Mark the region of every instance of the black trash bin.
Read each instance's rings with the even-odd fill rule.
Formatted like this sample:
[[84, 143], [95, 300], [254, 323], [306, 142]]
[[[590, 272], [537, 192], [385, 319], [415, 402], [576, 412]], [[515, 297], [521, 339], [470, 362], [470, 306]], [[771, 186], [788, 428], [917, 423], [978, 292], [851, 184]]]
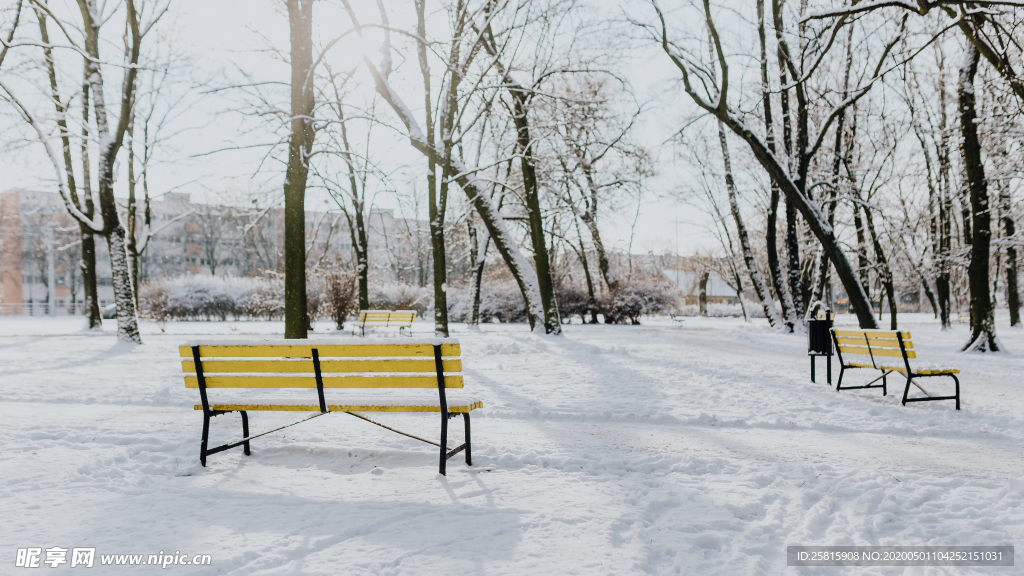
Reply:
[[830, 330], [833, 326], [831, 316], [831, 311], [826, 309], [824, 319], [813, 319], [808, 322], [808, 354], [811, 360], [811, 380], [815, 383], [815, 360], [817, 356], [826, 356], [827, 379], [827, 383], [831, 385], [831, 359], [833, 352], [832, 340]]

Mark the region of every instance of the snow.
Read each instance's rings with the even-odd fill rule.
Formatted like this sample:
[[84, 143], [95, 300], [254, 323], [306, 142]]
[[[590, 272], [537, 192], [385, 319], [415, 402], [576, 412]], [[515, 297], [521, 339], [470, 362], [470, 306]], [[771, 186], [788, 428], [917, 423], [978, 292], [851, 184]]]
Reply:
[[[82, 332], [79, 318], [0, 318], [0, 558], [9, 563], [17, 547], [95, 546], [101, 554], [212, 554], [212, 564], [178, 571], [192, 574], [853, 574], [848, 569], [786, 568], [786, 545], [1011, 545], [1024, 536], [1024, 401], [1020, 389], [1024, 332], [1000, 326], [1000, 337], [1011, 353], [990, 355], [954, 353], [970, 334], [964, 324], [943, 333], [930, 316], [902, 315], [901, 328], [913, 332], [915, 347], [960, 370], [964, 409], [955, 412], [952, 401], [899, 405], [902, 385], [884, 398], [879, 390], [836, 391], [824, 383], [824, 361], [818, 360], [819, 383], [810, 383], [804, 337], [771, 331], [764, 320], [689, 317], [683, 327], [661, 318], [644, 319], [644, 326], [567, 325], [561, 338], [530, 333], [525, 325], [481, 324], [479, 332], [455, 325], [464, 357], [465, 392], [484, 401], [472, 420], [474, 466], [453, 457], [446, 477], [437, 474], [437, 449], [342, 414], [329, 414], [253, 441], [251, 457], [237, 449], [211, 456], [205, 469], [197, 463], [201, 420], [196, 389], [184, 389], [177, 346], [189, 339], [264, 339], [281, 335], [280, 322], [169, 322], [163, 327], [142, 321], [143, 345], [117, 342], [112, 321], [99, 333]], [[439, 438], [437, 414], [368, 414], [379, 422], [431, 439]], [[856, 574], [1008, 574], [1007, 570], [930, 568], [858, 568]], [[241, 437], [240, 417], [231, 413], [212, 420], [211, 442], [218, 444]], [[306, 414], [249, 413], [252, 434], [301, 419]], [[461, 443], [462, 421], [450, 420], [451, 446]], [[923, 383], [934, 394], [952, 390], [937, 378]], [[433, 322], [420, 321], [413, 332], [429, 338]], [[870, 371], [858, 369], [847, 377], [867, 380]], [[314, 338], [332, 338], [321, 322]]]

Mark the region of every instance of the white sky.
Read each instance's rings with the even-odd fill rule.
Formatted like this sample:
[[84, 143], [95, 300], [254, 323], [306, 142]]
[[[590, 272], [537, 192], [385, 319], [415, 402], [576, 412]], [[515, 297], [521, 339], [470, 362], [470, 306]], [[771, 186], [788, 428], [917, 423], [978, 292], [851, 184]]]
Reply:
[[[717, 242], [704, 231], [709, 217], [691, 205], [679, 202], [671, 192], [689, 184], [686, 163], [674, 158], [671, 146], [659, 144], [684, 122], [684, 115], [692, 113], [692, 106], [682, 94], [670, 89], [674, 69], [661, 52], [650, 46], [637, 46], [625, 72], [640, 100], [649, 102], [637, 138], [652, 151], [658, 176], [650, 180], [638, 213], [635, 201], [602, 214], [600, 224], [606, 245], [625, 251], [634, 229], [633, 253], [677, 251], [686, 254], [703, 247], [715, 249]], [[261, 80], [289, 81], [289, 68], [266, 51], [267, 46], [288, 50], [288, 26], [284, 3], [265, 0], [177, 0], [171, 5], [171, 18], [161, 22], [162, 30], [176, 50], [185, 50], [192, 63], [189, 74], [214, 86], [230, 83], [243, 70]], [[281, 190], [283, 173], [270, 158], [258, 171], [267, 149], [254, 148], [194, 156], [229, 146], [244, 146], [274, 140], [269, 132], [250, 131], [254, 124], [227, 110], [233, 101], [216, 95], [203, 98], [183, 110], [173, 127], [189, 129], [175, 137], [149, 172], [152, 195], [169, 190], [191, 193], [196, 200], [216, 200], [221, 190], [242, 189]], [[43, 161], [42, 146], [34, 145], [18, 152], [0, 152], [0, 162], [5, 168], [0, 180], [0, 190], [20, 187], [41, 190], [53, 189], [52, 170]], [[334, 3], [320, 2], [316, 5], [317, 36], [328, 39], [334, 21], [338, 30], [348, 29], [349, 23]], [[405, 164], [407, 173], [423, 165], [423, 159], [403, 141], [396, 141], [386, 153], [396, 166]], [[351, 68], [356, 47], [338, 46], [331, 55], [338, 69]], [[396, 26], [413, 11], [411, 1], [390, 2], [391, 23]], [[322, 206], [326, 196], [312, 190], [307, 197], [307, 208]], [[403, 212], [393, 197], [377, 197], [377, 206]], [[126, 168], [122, 160], [117, 185], [118, 193], [126, 193]], [[115, 46], [106, 46], [106, 58], [116, 58]], [[34, 26], [34, 18], [30, 17], [27, 25]], [[118, 111], [107, 105], [113, 115]]]

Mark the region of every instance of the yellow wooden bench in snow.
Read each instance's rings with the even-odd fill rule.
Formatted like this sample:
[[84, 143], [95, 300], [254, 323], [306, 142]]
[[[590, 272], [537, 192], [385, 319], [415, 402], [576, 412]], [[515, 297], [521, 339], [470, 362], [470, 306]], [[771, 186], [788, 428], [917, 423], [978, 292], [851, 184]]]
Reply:
[[[298, 423], [250, 436], [247, 411], [283, 411], [316, 412], [318, 416], [332, 412], [346, 412], [367, 420], [360, 412], [408, 412], [441, 413], [441, 439], [437, 443], [376, 423], [399, 433], [440, 447], [440, 473], [445, 474], [447, 460], [464, 449], [466, 465], [471, 465], [470, 412], [483, 406], [481, 402], [450, 390], [464, 388], [459, 342], [453, 338], [382, 343], [337, 340], [327, 341], [286, 340], [257, 342], [191, 341], [179, 347], [186, 388], [198, 388], [201, 401], [194, 409], [204, 411], [200, 458], [204, 467], [209, 455], [242, 445], [246, 456], [250, 454], [250, 440]], [[229, 412], [241, 413], [243, 439], [208, 449], [210, 418]], [[451, 450], [447, 449], [448, 420], [458, 414], [463, 414], [466, 442]], [[370, 394], [353, 396], [350, 391], [355, 389], [372, 390]]]
[[[871, 330], [840, 330], [832, 329], [832, 336], [841, 366], [837, 390], [846, 389], [883, 388], [883, 395], [887, 395], [886, 377], [896, 371], [907, 378], [902, 404], [909, 402], [947, 400], [956, 400], [956, 410], [960, 410], [960, 389], [958, 377], [959, 370], [955, 369], [921, 365], [911, 366], [911, 359], [917, 359], [910, 332]], [[953, 379], [956, 387], [956, 395], [934, 397], [929, 395], [913, 380], [917, 378], [947, 376]], [[843, 374], [847, 369], [864, 368], [881, 370], [882, 375], [866, 385], [842, 387]], [[909, 389], [912, 383], [925, 393], [927, 397], [908, 398]], [[844, 355], [862, 357], [867, 356], [870, 361], [849, 361]], [[879, 380], [883, 380], [881, 385], [874, 385]]]
[[365, 337], [365, 329], [368, 327], [399, 327], [399, 335], [404, 330], [408, 329], [410, 337], [412, 324], [418, 313], [414, 310], [399, 310], [395, 311], [381, 310], [361, 310], [358, 323], [361, 330], [361, 334]]

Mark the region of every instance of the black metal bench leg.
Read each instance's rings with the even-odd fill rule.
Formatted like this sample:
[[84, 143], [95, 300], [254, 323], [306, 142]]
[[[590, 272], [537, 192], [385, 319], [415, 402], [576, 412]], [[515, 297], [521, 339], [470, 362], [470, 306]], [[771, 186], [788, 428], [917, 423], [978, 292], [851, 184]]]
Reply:
[[463, 413], [465, 434], [465, 461], [467, 465], [472, 465], [471, 450], [470, 421], [470, 416], [469, 412]]
[[440, 456], [439, 473], [442, 475], [446, 475], [447, 447], [448, 414], [442, 411], [441, 416], [442, 414], [441, 438], [440, 443]]
[[887, 376], [883, 373], [882, 382], [883, 392], [883, 396], [887, 396]]
[[907, 381], [902, 401], [902, 405], [905, 406], [907, 402], [909, 392], [909, 388], [912, 383], [912, 378], [908, 373]]
[[960, 410], [960, 388], [959, 381], [955, 375], [949, 374], [955, 381], [956, 391], [956, 410]]
[[211, 416], [204, 411], [203, 417], [204, 415], [203, 428], [201, 442], [200, 460], [203, 467], [206, 467], [206, 462], [208, 442], [209, 426]]
[[[245, 411], [240, 411], [242, 419], [243, 438], [249, 438], [249, 432], [247, 412]], [[247, 439], [244, 444], [244, 455], [251, 455], [250, 448], [250, 444]]]
[[840, 372], [836, 386], [837, 391], [841, 390], [841, 386], [843, 378], [845, 371], [845, 366], [841, 365], [840, 370]]

